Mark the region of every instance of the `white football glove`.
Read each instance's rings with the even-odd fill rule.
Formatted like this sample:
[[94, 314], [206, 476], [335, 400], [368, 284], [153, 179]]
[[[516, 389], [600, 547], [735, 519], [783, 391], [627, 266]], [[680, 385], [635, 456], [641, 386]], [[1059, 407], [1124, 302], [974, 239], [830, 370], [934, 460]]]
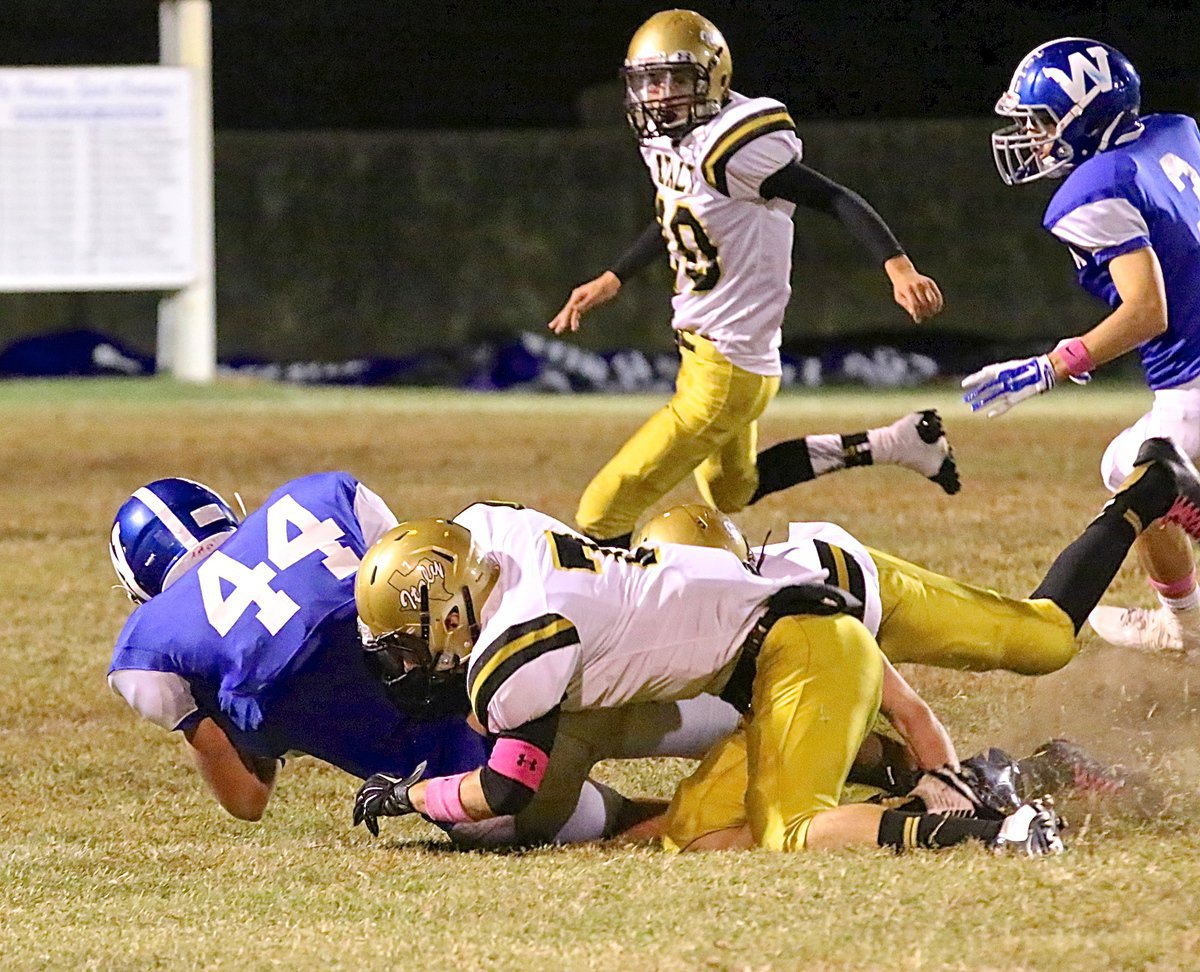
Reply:
[[1030, 358], [1012, 360], [987, 366], [962, 380], [963, 400], [974, 412], [986, 408], [988, 418], [1002, 414], [1021, 401], [1051, 390], [1056, 384], [1054, 370], [1047, 354]]

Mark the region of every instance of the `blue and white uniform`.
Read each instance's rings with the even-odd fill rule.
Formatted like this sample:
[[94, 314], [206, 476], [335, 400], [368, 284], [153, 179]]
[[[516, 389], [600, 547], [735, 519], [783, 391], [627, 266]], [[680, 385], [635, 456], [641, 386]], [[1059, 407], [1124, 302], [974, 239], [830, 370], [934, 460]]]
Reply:
[[291, 752], [311, 754], [363, 779], [375, 771], [406, 775], [423, 759], [434, 773], [458, 773], [479, 765], [487, 757], [484, 741], [459, 718], [418, 724], [399, 712], [366, 667], [359, 640], [354, 595], [354, 577], [363, 552], [398, 521], [381, 499], [347, 473], [320, 473], [294, 480], [277, 489], [221, 546], [164, 591], [135, 609], [118, 637], [107, 680], [143, 717], [170, 730], [188, 730], [206, 717], [214, 718], [240, 752], [275, 759]]
[[1102, 461], [1102, 474], [1107, 486], [1114, 491], [1131, 470], [1139, 445], [1150, 436], [1170, 436], [1190, 457], [1200, 456], [1200, 133], [1193, 118], [1172, 113], [1145, 116], [1141, 135], [1097, 154], [1076, 166], [1052, 198], [1042, 224], [1069, 247], [1076, 264], [1078, 282], [1087, 291], [1115, 308], [1121, 303], [1107, 266], [1117, 256], [1151, 246], [1162, 267], [1168, 310], [1168, 331], [1140, 346], [1139, 352], [1148, 384], [1155, 393], [1153, 409], [1110, 443]]

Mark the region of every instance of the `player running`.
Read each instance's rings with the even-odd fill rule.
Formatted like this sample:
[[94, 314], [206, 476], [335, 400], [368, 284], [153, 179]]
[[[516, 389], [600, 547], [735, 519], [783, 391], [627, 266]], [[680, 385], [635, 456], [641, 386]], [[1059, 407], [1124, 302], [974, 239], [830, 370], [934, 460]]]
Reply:
[[[1046, 209], [1042, 225], [1071, 250], [1080, 286], [1112, 307], [1112, 312], [1080, 336], [1066, 339], [1046, 355], [990, 365], [962, 381], [970, 407], [994, 416], [1068, 378], [1083, 382], [1093, 370], [1136, 348], [1154, 398], [1150, 411], [1110, 442], [1101, 462], [1101, 476], [1111, 491], [1129, 475], [1142, 442], [1150, 437], [1167, 436], [1189, 457], [1200, 456], [1200, 136], [1193, 118], [1171, 114], [1140, 115], [1140, 78], [1128, 60], [1109, 45], [1083, 38], [1063, 38], [1038, 46], [1022, 60], [994, 110], [1014, 122], [991, 137], [1000, 178], [1010, 185], [1066, 176]], [[1167, 518], [1140, 535], [1135, 548], [1161, 603], [1160, 609], [1098, 607], [1089, 618], [1096, 632], [1111, 644], [1157, 650], [1200, 650], [1200, 601], [1191, 546], [1182, 530]]]
[[825, 435], [789, 440], [757, 453], [757, 420], [779, 389], [781, 326], [789, 295], [795, 206], [834, 215], [888, 276], [897, 302], [917, 323], [938, 313], [944, 303], [936, 282], [918, 272], [884, 221], [862, 197], [801, 163], [802, 145], [785, 105], [770, 98], [749, 98], [730, 90], [732, 63], [727, 43], [712, 22], [689, 10], [667, 10], [650, 17], [633, 36], [625, 63], [626, 111], [656, 190], [656, 218], [610, 269], [575, 289], [548, 327], [556, 333], [577, 330], [583, 314], [613, 299], [629, 277], [666, 253], [676, 274], [673, 321], [681, 359], [674, 398], [629, 439], [586, 487], [575, 518], [581, 530], [602, 544], [627, 546], [631, 532], [644, 511], [692, 472], [706, 503], [733, 513], [773, 492], [841, 468], [893, 462], [918, 471], [952, 493], [959, 491], [958, 473], [935, 411], [916, 412], [886, 427], [845, 435]]

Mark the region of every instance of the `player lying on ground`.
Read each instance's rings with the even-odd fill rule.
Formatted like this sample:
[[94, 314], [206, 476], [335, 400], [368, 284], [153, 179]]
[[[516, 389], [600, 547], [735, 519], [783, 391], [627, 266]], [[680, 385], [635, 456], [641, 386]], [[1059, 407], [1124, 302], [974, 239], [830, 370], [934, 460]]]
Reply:
[[[870, 632], [852, 613], [863, 609], [854, 597], [820, 581], [828, 572], [795, 565], [773, 577], [754, 576], [728, 551], [672, 545], [628, 552], [594, 546], [553, 519], [534, 511], [477, 504], [450, 521], [415, 521], [390, 531], [363, 559], [357, 593], [360, 615], [401, 680], [417, 674], [427, 681], [457, 682], [464, 674], [473, 714], [496, 740], [487, 764], [480, 770], [423, 780], [423, 767], [403, 779], [381, 774], [370, 778], [355, 798], [355, 820], [376, 829], [379, 817], [419, 813], [436, 822], [456, 824], [519, 812], [534, 798], [552, 760], [556, 725], [563, 713], [611, 708], [651, 700], [667, 701], [732, 688], [734, 701], [750, 705], [742, 729], [707, 757], [692, 782], [702, 782], [735, 746], [745, 746], [746, 784], [734, 789], [753, 845], [782, 850], [862, 844], [944, 846], [974, 838], [996, 845], [1013, 841], [1036, 853], [1061, 848], [1053, 812], [1033, 804], [1003, 821], [907, 813], [866, 804], [838, 806], [842, 786], [888, 690], [884, 658]], [[1192, 509], [1200, 508], [1200, 481], [1194, 468], [1163, 440], [1149, 442], [1129, 482], [1058, 561], [1104, 556], [1098, 537], [1129, 545], [1145, 525], [1168, 513], [1182, 495]]]
[[[1106, 44], [1082, 38], [1065, 38], [1040, 45], [1022, 60], [994, 110], [1014, 123], [991, 137], [1000, 177], [1009, 185], [1066, 176], [1047, 206], [1042, 225], [1071, 250], [1081, 287], [1113, 308], [1110, 314], [1079, 337], [1066, 339], [1046, 355], [989, 366], [964, 380], [969, 405], [995, 416], [1029, 397], [1046, 392], [1063, 379], [1086, 380], [1094, 369], [1136, 348], [1155, 400], [1149, 412], [1110, 442], [1101, 462], [1102, 479], [1114, 491], [1130, 472], [1143, 439], [1158, 436], [1171, 438], [1188, 457], [1200, 456], [1200, 138], [1193, 118], [1171, 114], [1140, 115], [1140, 79], [1127, 58]], [[1139, 537], [1136, 551], [1162, 606], [1156, 611], [1099, 607], [1091, 615], [1092, 626], [1103, 639], [1117, 645], [1200, 652], [1200, 600], [1191, 545], [1179, 527], [1162, 522]]]
[[858, 433], [794, 439], [757, 452], [757, 421], [779, 389], [781, 327], [790, 292], [793, 216], [797, 206], [836, 217], [889, 279], [895, 300], [917, 323], [940, 312], [943, 301], [936, 282], [918, 272], [887, 225], [864, 198], [801, 163], [802, 145], [785, 105], [770, 98], [749, 98], [730, 90], [732, 64], [729, 49], [717, 27], [694, 11], [668, 10], [653, 15], [634, 33], [625, 62], [626, 110], [656, 190], [656, 218], [610, 269], [575, 289], [548, 327], [558, 334], [579, 329], [581, 315], [613, 299], [629, 276], [667, 255], [676, 276], [672, 324], [682, 357], [673, 398], [629, 439], [584, 490], [575, 519], [580, 529], [601, 544], [627, 546], [631, 532], [646, 510], [691, 473], [707, 503], [731, 513], [773, 492], [847, 466], [891, 462], [914, 468], [953, 494], [959, 480], [935, 412], [918, 412], [887, 427]]
[[[707, 507], [685, 505], [668, 510], [648, 522], [636, 537], [639, 548], [679, 542], [730, 550], [764, 576], [785, 575], [799, 565], [818, 571], [823, 580], [853, 591], [863, 604], [862, 619], [885, 655], [885, 679], [891, 662], [911, 662], [976, 671], [1004, 669], [1023, 674], [1042, 674], [1058, 669], [1075, 655], [1078, 629], [1115, 575], [1137, 534], [1127, 510], [1108, 508], [1057, 558], [1030, 598], [1013, 598], [957, 581], [864, 546], [838, 526], [826, 523], [792, 522], [787, 541], [752, 550], [730, 519]], [[744, 826], [745, 813], [739, 793], [744, 792], [747, 773], [745, 743], [735, 737], [709, 755], [695, 776], [680, 786], [666, 821], [667, 844], [675, 848], [721, 846], [750, 841], [748, 831], [732, 832]], [[912, 780], [926, 807], [971, 811], [970, 792], [950, 785], [959, 768], [952, 751], [942, 766], [925, 755], [937, 750], [921, 739], [936, 722], [910, 720], [902, 709], [899, 714], [884, 712], [907, 744], [907, 752], [880, 738], [865, 745], [855, 768], [859, 778], [895, 792], [899, 781]], [[1028, 775], [1054, 779], [1060, 769], [1045, 764], [1073, 760], [1089, 785], [1106, 790], [1120, 783], [1082, 753], [1056, 741], [1039, 760], [1027, 764]], [[1170, 457], [1170, 447], [1161, 440], [1146, 447], [1143, 462], [1155, 453]], [[924, 704], [914, 697], [907, 708]]]
[[[464, 721], [469, 705], [461, 689], [436, 716], [426, 709], [417, 718], [398, 706], [366, 661], [358, 632], [353, 587], [360, 556], [397, 521], [381, 499], [347, 473], [320, 473], [285, 483], [240, 524], [227, 503], [211, 489], [185, 479], [160, 479], [138, 490], [121, 506], [112, 527], [110, 553], [123, 587], [138, 605], [117, 638], [108, 678], [110, 686], [150, 722], [182, 734], [211, 792], [238, 819], [259, 820], [271, 798], [279, 763], [288, 752], [310, 754], [362, 779], [378, 772], [406, 775], [420, 762], [436, 773], [458, 773], [484, 764], [488, 742]], [[489, 824], [486, 833], [463, 835], [490, 843], [587, 840], [612, 835], [639, 809], [586, 777], [596, 759], [658, 755], [699, 756], [736, 726], [736, 713], [710, 695], [677, 703], [649, 704], [609, 717], [584, 716], [581, 726], [563, 719], [561, 772], [573, 781], [567, 793], [552, 778], [544, 798], [519, 820]], [[572, 754], [588, 756], [582, 769]]]

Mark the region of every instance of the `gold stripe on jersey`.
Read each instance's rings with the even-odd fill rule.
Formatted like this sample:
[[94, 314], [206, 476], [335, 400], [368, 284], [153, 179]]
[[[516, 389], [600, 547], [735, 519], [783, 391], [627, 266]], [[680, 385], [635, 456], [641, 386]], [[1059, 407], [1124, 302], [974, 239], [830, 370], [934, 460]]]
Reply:
[[488, 707], [492, 698], [508, 677], [528, 662], [552, 650], [579, 643], [579, 636], [574, 624], [560, 615], [551, 613], [509, 628], [495, 641], [485, 649], [468, 676], [468, 692], [473, 711], [486, 729]]
[[720, 137], [706, 155], [701, 164], [701, 171], [705, 181], [720, 193], [728, 195], [726, 172], [727, 163], [734, 153], [748, 143], [761, 136], [776, 131], [795, 130], [794, 122], [785, 108], [768, 108], [750, 115], [738, 122], [726, 133]]
[[[818, 539], [813, 539], [813, 544], [822, 568], [827, 572], [827, 582], [842, 588], [858, 599], [865, 607], [867, 590], [865, 576], [861, 565], [843, 549]], [[862, 612], [854, 612], [861, 620]]]

